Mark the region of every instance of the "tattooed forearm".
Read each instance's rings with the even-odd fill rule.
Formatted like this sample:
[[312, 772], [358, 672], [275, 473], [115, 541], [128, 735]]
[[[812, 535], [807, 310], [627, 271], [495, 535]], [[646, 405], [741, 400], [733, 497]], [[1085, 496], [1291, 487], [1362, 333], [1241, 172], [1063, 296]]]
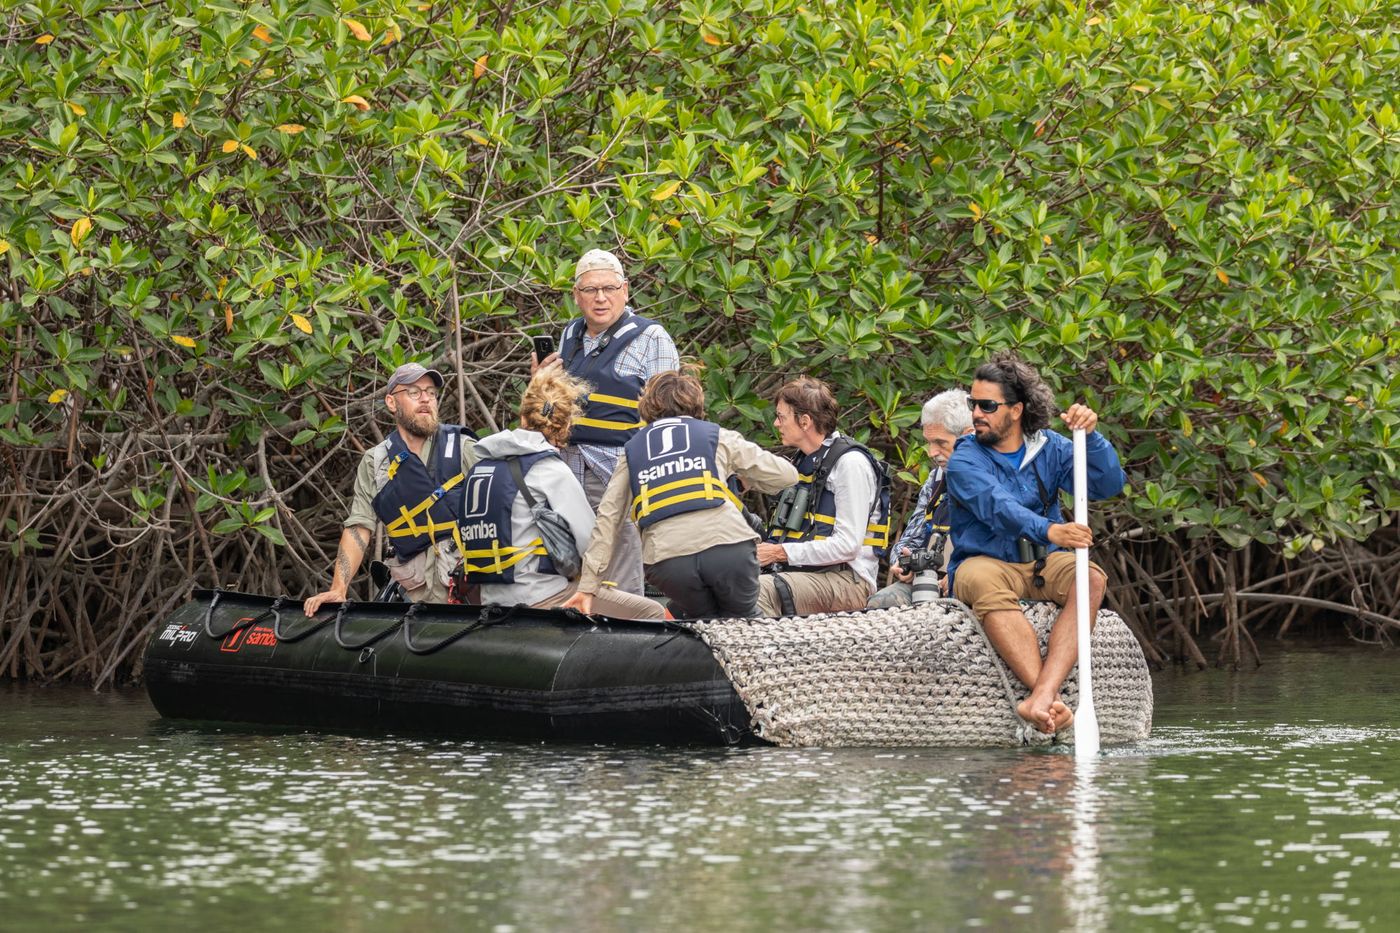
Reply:
[[369, 536], [365, 530], [357, 526], [350, 526], [342, 537], [336, 560], [336, 569], [342, 583], [348, 587], [369, 545]]
[[347, 585], [351, 582], [352, 572], [349, 558], [344, 548], [340, 548], [336, 558], [337, 572], [342, 582]]

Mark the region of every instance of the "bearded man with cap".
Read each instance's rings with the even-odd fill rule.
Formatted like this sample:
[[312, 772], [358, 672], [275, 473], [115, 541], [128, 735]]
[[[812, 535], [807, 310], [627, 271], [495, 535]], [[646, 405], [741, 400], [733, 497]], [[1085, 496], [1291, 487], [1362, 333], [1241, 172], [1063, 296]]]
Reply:
[[[680, 358], [673, 340], [661, 324], [635, 313], [628, 303], [628, 282], [619, 259], [611, 252], [594, 248], [585, 253], [576, 264], [573, 297], [582, 315], [565, 326], [559, 350], [537, 365], [550, 365], [558, 360], [569, 374], [594, 386], [581, 416], [574, 423], [569, 445], [561, 451], [564, 459], [584, 487], [589, 503], [596, 511], [618, 463], [623, 447], [643, 425], [638, 415], [639, 398], [647, 381], [656, 374], [680, 369]], [[604, 577], [619, 589], [639, 595], [643, 593], [642, 543], [634, 525], [623, 523]]]
[[392, 554], [385, 563], [410, 600], [417, 602], [446, 602], [450, 574], [459, 561], [461, 548], [458, 527], [461, 496], [453, 493], [476, 460], [474, 434], [462, 427], [438, 421], [438, 397], [444, 381], [440, 372], [409, 362], [395, 370], [385, 388], [384, 403], [395, 423], [395, 431], [364, 454], [357, 470], [352, 505], [344, 523], [330, 588], [304, 601], [305, 614], [312, 617], [325, 602], [344, 602], [349, 586], [369, 549], [371, 534], [383, 524]]

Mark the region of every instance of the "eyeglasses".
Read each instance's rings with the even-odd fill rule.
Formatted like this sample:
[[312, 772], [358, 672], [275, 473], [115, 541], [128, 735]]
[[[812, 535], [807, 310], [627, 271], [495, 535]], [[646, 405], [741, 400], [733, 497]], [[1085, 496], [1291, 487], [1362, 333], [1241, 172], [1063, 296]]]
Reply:
[[414, 402], [418, 401], [421, 397], [425, 396], [430, 400], [436, 401], [439, 396], [438, 390], [434, 388], [422, 388], [414, 386], [410, 386], [396, 391], [402, 394], [409, 400]]
[[995, 413], [1001, 406], [1013, 404], [1008, 402], [974, 398], [969, 396], [966, 401], [969, 411], [975, 411], [980, 409], [983, 413]]
[[575, 287], [575, 290], [579, 295], [591, 298], [601, 293], [605, 295], [610, 296], [621, 290], [624, 285], [608, 285], [604, 286]]

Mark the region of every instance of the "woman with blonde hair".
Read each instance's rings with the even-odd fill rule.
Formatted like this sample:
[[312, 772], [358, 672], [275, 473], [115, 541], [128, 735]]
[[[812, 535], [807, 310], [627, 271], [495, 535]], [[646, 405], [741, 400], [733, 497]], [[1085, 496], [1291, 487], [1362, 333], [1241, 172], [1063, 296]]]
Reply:
[[[482, 604], [527, 605], [536, 608], [557, 608], [573, 595], [576, 586], [557, 569], [546, 549], [530, 500], [546, 505], [567, 521], [578, 555], [585, 552], [596, 521], [581, 484], [557, 453], [568, 442], [571, 428], [591, 387], [554, 366], [539, 370], [529, 382], [520, 404], [520, 427], [484, 437], [476, 446], [477, 460], [465, 479], [459, 528], [463, 553], [463, 573], [468, 584], [480, 584]], [[663, 619], [665, 610], [654, 600], [606, 589], [595, 600], [595, 612], [618, 618]]]

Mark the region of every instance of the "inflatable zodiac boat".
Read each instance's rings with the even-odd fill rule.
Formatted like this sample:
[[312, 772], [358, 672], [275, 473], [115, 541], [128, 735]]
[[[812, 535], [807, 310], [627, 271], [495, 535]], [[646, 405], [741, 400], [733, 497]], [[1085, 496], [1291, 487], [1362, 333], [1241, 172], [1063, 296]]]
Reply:
[[[1052, 741], [1028, 727], [1013, 710], [1026, 691], [1011, 677], [965, 606], [949, 600], [905, 608], [778, 619], [741, 619], [683, 623], [625, 621], [558, 610], [375, 602], [334, 605], [309, 620], [296, 600], [201, 590], [153, 632], [144, 657], [144, 683], [157, 710], [166, 718], [353, 732], [443, 734], [486, 739], [731, 744], [756, 741], [788, 746], [1012, 746]], [[1152, 695], [1146, 663], [1135, 639], [1117, 615], [1101, 611], [1093, 637], [1095, 703], [1103, 744], [1135, 742], [1151, 732]], [[1028, 604], [1028, 615], [1044, 642], [1058, 609], [1050, 604]], [[1066, 701], [1075, 706], [1076, 676], [1066, 683]]]

